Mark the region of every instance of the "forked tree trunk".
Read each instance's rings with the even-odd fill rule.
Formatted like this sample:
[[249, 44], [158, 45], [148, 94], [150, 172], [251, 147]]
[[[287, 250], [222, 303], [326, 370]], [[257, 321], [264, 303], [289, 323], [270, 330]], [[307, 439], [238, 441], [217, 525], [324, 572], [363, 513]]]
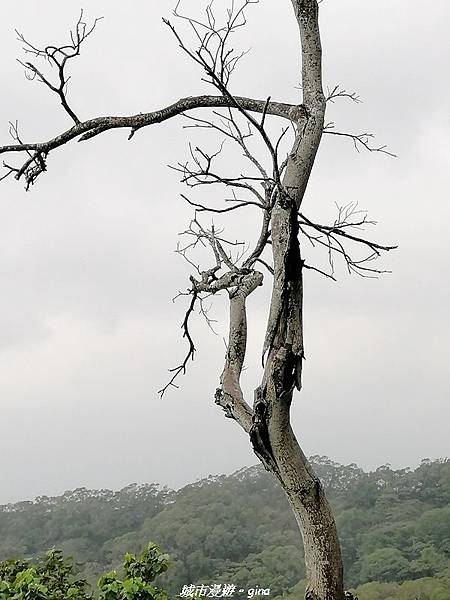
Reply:
[[[298, 214], [323, 131], [325, 111], [325, 100], [322, 87], [321, 54], [317, 2], [292, 0], [300, 30], [302, 50], [303, 105], [307, 113], [306, 123], [298, 133], [288, 163], [283, 185], [287, 193], [285, 197], [280, 197], [272, 215], [271, 231], [275, 274], [271, 308], [265, 346], [268, 355], [262, 384], [256, 393], [256, 403], [261, 402], [261, 420], [254, 423], [252, 437], [257, 454], [278, 479], [291, 505], [303, 537], [308, 586], [306, 596], [307, 600], [340, 600], [344, 597], [341, 553], [335, 522], [321, 483], [314, 473], [295, 437], [290, 424], [290, 406], [294, 388], [300, 389], [303, 349], [302, 264], [298, 237]], [[260, 434], [266, 429], [266, 435]]]
[[287, 165], [283, 181], [283, 191], [279, 194], [271, 216], [271, 234], [274, 270], [272, 297], [263, 354], [267, 356], [262, 382], [255, 392], [253, 411], [246, 410], [239, 384], [239, 377], [245, 351], [246, 330], [245, 315], [245, 299], [248, 293], [242, 289], [238, 293], [241, 310], [236, 310], [237, 297], [231, 299], [229, 351], [222, 379], [222, 395], [217, 400], [248, 432], [255, 452], [265, 467], [275, 475], [284, 491], [292, 509], [303, 537], [307, 579], [306, 600], [344, 600], [341, 552], [335, 522], [321, 483], [315, 474], [299, 445], [290, 424], [290, 407], [294, 390], [300, 390], [303, 356], [303, 267], [298, 236], [298, 214], [323, 132], [326, 102], [323, 94], [321, 66], [321, 48], [318, 20], [318, 5], [316, 0], [291, 0], [300, 30], [302, 68], [303, 108], [306, 113], [298, 123], [296, 137]]

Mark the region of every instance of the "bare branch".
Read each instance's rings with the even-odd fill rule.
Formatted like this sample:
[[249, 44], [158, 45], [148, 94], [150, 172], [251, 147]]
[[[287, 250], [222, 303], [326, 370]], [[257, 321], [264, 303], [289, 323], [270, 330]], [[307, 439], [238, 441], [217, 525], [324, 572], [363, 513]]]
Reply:
[[215, 399], [216, 404], [220, 405], [224, 411], [226, 416], [237, 421], [248, 434], [252, 425], [252, 411], [249, 405], [245, 402], [240, 384], [240, 377], [245, 359], [247, 338], [246, 299], [258, 286], [262, 285], [263, 275], [257, 271], [252, 271], [243, 276], [234, 292], [230, 294], [230, 315], [228, 344], [224, 367], [220, 381], [220, 387], [216, 390]]
[[[299, 212], [299, 223], [301, 232], [307, 237], [313, 246], [317, 244], [323, 246], [327, 251], [331, 274], [321, 273], [334, 279], [334, 254], [340, 255], [344, 260], [349, 273], [355, 273], [365, 277], [375, 274], [390, 272], [367, 265], [380, 257], [382, 252], [387, 252], [396, 248], [396, 246], [382, 245], [357, 235], [349, 233], [348, 229], [361, 229], [366, 225], [375, 224], [375, 222], [367, 220], [367, 213], [358, 209], [357, 204], [352, 203], [342, 207], [338, 207], [338, 216], [332, 225], [324, 225], [313, 222], [303, 214]], [[351, 253], [343, 244], [347, 240], [358, 246], [363, 246], [369, 248], [369, 253], [359, 259], [354, 258]], [[313, 234], [304, 228], [309, 228], [319, 233]]]
[[346, 227], [358, 227], [364, 224], [370, 224], [370, 222], [364, 219], [354, 223], [345, 223], [347, 222], [336, 223], [330, 226], [316, 223], [307, 218], [303, 213], [299, 213], [300, 219], [299, 224], [308, 226], [318, 231], [327, 235], [337, 235], [367, 246], [374, 252], [383, 251], [389, 251], [397, 248], [397, 246], [382, 245], [372, 241], [349, 233], [343, 230]]
[[358, 94], [354, 92], [349, 93], [339, 85], [335, 85], [333, 89], [328, 89], [328, 94], [326, 98], [326, 102], [333, 102], [339, 98], [345, 98], [350, 100], [356, 103], [362, 103], [362, 100]]
[[242, 189], [252, 193], [256, 198], [258, 202], [252, 202], [263, 209], [266, 201], [261, 193], [250, 182], [258, 182], [265, 181], [260, 177], [255, 177], [243, 175], [235, 177], [226, 177], [217, 173], [212, 170], [212, 166], [215, 159], [221, 154], [223, 147], [223, 141], [220, 147], [215, 153], [210, 154], [198, 147], [193, 147], [189, 145], [191, 157], [195, 165], [195, 168], [190, 166], [189, 161], [184, 164], [178, 163], [178, 166], [169, 166], [174, 170], [182, 174], [181, 182], [192, 188], [202, 185], [222, 185], [228, 187]]
[[[261, 263], [260, 257], [268, 243], [270, 235], [269, 226], [270, 226], [271, 214], [267, 209], [264, 214], [263, 220], [261, 226], [260, 233], [256, 244], [254, 249], [248, 258], [243, 265], [246, 268], [251, 268], [258, 259]], [[273, 275], [273, 268], [272, 273]]]
[[206, 298], [199, 297], [199, 307], [200, 305], [199, 312], [203, 317], [207, 325], [210, 330], [214, 335], [218, 335], [216, 330], [214, 329], [214, 325], [217, 321], [209, 317], [209, 313], [212, 307], [212, 304], [208, 307], [205, 306], [205, 301], [209, 296], [204, 297]]
[[269, 179], [268, 174], [254, 155], [249, 149], [246, 140], [254, 136], [253, 135], [251, 124], [247, 122], [247, 131], [244, 133], [238, 123], [232, 110], [228, 108], [228, 116], [220, 114], [213, 110], [213, 114], [221, 120], [221, 126], [212, 120], [202, 119], [197, 118], [190, 115], [185, 115], [187, 119], [193, 122], [193, 125], [188, 125], [184, 128], [192, 128], [209, 129], [217, 131], [238, 144], [242, 148], [244, 155], [257, 169], [263, 179]]
[[327, 123], [324, 128], [323, 133], [337, 136], [346, 137], [352, 140], [355, 148], [359, 152], [361, 147], [371, 152], [377, 152], [385, 154], [394, 158], [397, 158], [397, 156], [386, 149], [388, 147], [385, 145], [377, 147], [370, 144], [370, 140], [374, 139], [374, 134], [368, 133], [354, 134], [342, 132], [334, 131], [334, 123]]
[[[264, 114], [269, 111], [263, 108], [263, 119], [259, 123], [239, 102], [229, 91], [228, 86], [229, 78], [234, 67], [229, 68], [229, 57], [233, 55], [233, 50], [227, 50], [226, 46], [228, 38], [236, 28], [245, 24], [244, 10], [251, 4], [256, 4], [259, 0], [245, 0], [239, 9], [234, 10], [234, 2], [228, 14], [228, 22], [221, 28], [216, 26], [214, 19], [209, 18], [207, 24], [195, 20], [175, 12], [175, 16], [179, 17], [187, 21], [195, 31], [199, 46], [194, 50], [190, 49], [183, 40], [172, 23], [164, 18], [165, 24], [169, 27], [177, 40], [181, 49], [196, 63], [203, 68], [209, 78], [207, 81], [219, 90], [223, 96], [229, 99], [232, 107], [236, 108], [259, 133], [270, 153], [272, 160], [274, 177], [277, 187], [281, 188], [281, 180], [277, 152], [264, 128]], [[202, 37], [198, 27], [204, 27], [208, 32]], [[217, 44], [215, 53], [210, 46], [212, 42]], [[301, 118], [307, 117], [304, 110]], [[266, 104], [271, 104], [266, 100]]]
[[262, 208], [260, 204], [250, 201], [244, 201], [232, 206], [225, 208], [219, 209], [202, 205], [204, 204], [194, 202], [188, 199], [183, 193], [179, 195], [190, 205], [196, 208], [197, 212], [201, 212], [224, 213], [233, 211], [241, 208], [245, 206], [257, 206], [258, 208]]
[[206, 20], [202, 21], [182, 14], [179, 9], [182, 0], [179, 0], [173, 13], [178, 19], [186, 21], [193, 32], [198, 44], [196, 54], [201, 61], [207, 62], [223, 84], [227, 86], [231, 76], [238, 62], [248, 51], [237, 53], [233, 49], [228, 47], [229, 39], [235, 32], [246, 24], [245, 9], [252, 4], [258, 4], [259, 0], [244, 0], [239, 8], [233, 1], [227, 12], [226, 22], [222, 26], [217, 25], [211, 2], [206, 9]]
[[[33, 153], [32, 157], [25, 161], [21, 166], [15, 167], [16, 171], [15, 178], [19, 179], [43, 159], [52, 151], [77, 138], [81, 141], [85, 141], [108, 130], [121, 128], [130, 129], [133, 133], [150, 125], [163, 122], [187, 111], [199, 108], [210, 108], [233, 107], [237, 100], [246, 110], [262, 113], [266, 105], [265, 101], [242, 97], [231, 98], [220, 96], [212, 96], [204, 95], [183, 98], [171, 105], [156, 111], [128, 116], [106, 116], [94, 118], [77, 124], [57, 136], [46, 141], [34, 143], [26, 143], [22, 142], [0, 146], [0, 154], [13, 153]], [[271, 103], [267, 109], [268, 114], [290, 119], [289, 113], [293, 105], [278, 103]], [[27, 182], [27, 189], [34, 182], [38, 174], [34, 173], [33, 177], [25, 178]]]
[[274, 275], [274, 271], [273, 267], [268, 264], [267, 262], [260, 258], [256, 258], [254, 263], [258, 262], [264, 266], [269, 272], [272, 275]]
[[70, 77], [66, 72], [67, 62], [80, 55], [81, 46], [91, 34], [92, 34], [101, 18], [96, 18], [90, 28], [83, 20], [83, 10], [81, 10], [80, 16], [73, 31], [70, 31], [70, 43], [62, 46], [48, 45], [43, 48], [38, 48], [25, 39], [24, 35], [16, 30], [19, 41], [23, 43], [23, 49], [26, 54], [30, 54], [49, 63], [51, 67], [56, 68], [57, 72], [58, 82], [53, 85], [50, 81], [36, 65], [29, 61], [18, 61], [26, 70], [26, 75], [28, 79], [32, 80], [36, 78], [53, 92], [57, 94], [63, 107], [75, 124], [79, 124], [80, 120], [68, 103], [67, 98], [67, 87]]
[[318, 268], [305, 263], [303, 263], [303, 268], [307, 269], [308, 270], [312, 270], [319, 273], [327, 278], [331, 279], [336, 282], [336, 278], [333, 275], [332, 273], [328, 273]]
[[179, 388], [174, 382], [181, 375], [186, 373], [187, 365], [189, 361], [194, 359], [194, 355], [196, 350], [189, 328], [189, 319], [194, 311], [196, 302], [198, 298], [198, 294], [195, 289], [191, 291], [192, 295], [190, 304], [187, 310], [181, 327], [183, 331], [183, 335], [188, 341], [188, 349], [185, 357], [182, 363], [178, 366], [169, 370], [172, 375], [170, 379], [166, 385], [158, 391], [159, 394], [162, 398], [169, 387]]

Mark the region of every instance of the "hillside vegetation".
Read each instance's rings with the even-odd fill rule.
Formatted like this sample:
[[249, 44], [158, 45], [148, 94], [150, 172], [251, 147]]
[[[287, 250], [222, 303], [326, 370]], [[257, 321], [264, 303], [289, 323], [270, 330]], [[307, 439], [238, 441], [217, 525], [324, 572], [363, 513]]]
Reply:
[[[139, 552], [151, 540], [171, 556], [173, 565], [161, 580], [171, 596], [178, 594], [184, 585], [195, 583], [232, 583], [241, 588], [270, 588], [272, 597], [285, 594], [287, 598], [300, 598], [305, 572], [297, 526], [282, 493], [272, 478], [261, 467], [249, 467], [229, 476], [210, 477], [175, 491], [152, 484], [131, 485], [118, 492], [78, 489], [57, 497], [40, 497], [33, 501], [0, 506], [0, 559], [39, 556], [53, 546], [80, 561], [82, 574], [92, 581], [101, 573], [117, 567], [126, 552]], [[342, 466], [324, 457], [313, 457], [315, 468], [325, 485], [336, 515], [343, 551], [347, 587], [356, 589], [360, 600], [450, 600], [450, 460], [425, 461], [415, 470], [394, 470], [385, 465], [370, 473], [365, 473], [354, 464]]]

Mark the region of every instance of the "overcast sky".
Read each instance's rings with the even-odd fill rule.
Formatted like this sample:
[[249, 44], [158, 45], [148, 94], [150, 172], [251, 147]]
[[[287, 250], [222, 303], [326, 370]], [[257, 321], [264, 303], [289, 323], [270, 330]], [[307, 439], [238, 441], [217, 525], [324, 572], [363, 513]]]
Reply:
[[[168, 368], [179, 363], [184, 350], [179, 328], [185, 304], [170, 301], [178, 290], [186, 288], [190, 269], [174, 252], [178, 236], [192, 214], [180, 199], [179, 177], [165, 166], [187, 158], [187, 135], [181, 118], [140, 131], [130, 143], [124, 131], [111, 132], [83, 144], [72, 144], [52, 154], [47, 171], [28, 194], [18, 182], [4, 181], [0, 188], [0, 503], [56, 493], [79, 486], [119, 488], [131, 482], [158, 482], [175, 487], [212, 473], [229, 472], [257, 461], [244, 434], [212, 402], [223, 362], [226, 306], [219, 298], [213, 308], [219, 335], [213, 336], [199, 319], [195, 326], [198, 354], [180, 388], [159, 399], [157, 391], [166, 380]], [[335, 203], [359, 202], [379, 224], [368, 233], [380, 241], [400, 245], [382, 261], [393, 272], [377, 280], [364, 280], [339, 269], [337, 284], [307, 272], [305, 307], [306, 360], [303, 390], [292, 409], [295, 428], [306, 454], [325, 454], [340, 462], [374, 468], [388, 461], [398, 468], [448, 454], [449, 392], [449, 242], [449, 163], [448, 0], [434, 0], [431, 8], [416, 0], [325, 0], [321, 6], [325, 84], [359, 92], [364, 104], [340, 102], [330, 106], [328, 116], [340, 131], [371, 132], [400, 157], [355, 152], [350, 141], [325, 135], [303, 207], [310, 217], [333, 219]], [[72, 70], [70, 99], [83, 119], [106, 114], [122, 115], [161, 108], [183, 96], [206, 92], [199, 70], [184, 57], [161, 20], [173, 6], [166, 0], [143, 1], [89, 0], [85, 17], [105, 16]], [[27, 81], [16, 60], [21, 46], [15, 39], [15, 27], [36, 43], [62, 42], [79, 13], [75, 2], [25, 0], [3, 6], [0, 24], [2, 88], [0, 99], [0, 143], [8, 143], [8, 121], [18, 119], [25, 141], [45, 140], [71, 125], [56, 99], [40, 83]], [[264, 0], [249, 10], [247, 33], [237, 41], [252, 48], [231, 86], [234, 93], [296, 103], [300, 100], [298, 36], [289, 0]], [[249, 397], [260, 376], [259, 359], [268, 299], [267, 289], [256, 292], [250, 302], [250, 352], [244, 384]], [[253, 229], [260, 215], [250, 211], [226, 223], [231, 238]], [[199, 0], [184, 0], [185, 9], [199, 7]]]

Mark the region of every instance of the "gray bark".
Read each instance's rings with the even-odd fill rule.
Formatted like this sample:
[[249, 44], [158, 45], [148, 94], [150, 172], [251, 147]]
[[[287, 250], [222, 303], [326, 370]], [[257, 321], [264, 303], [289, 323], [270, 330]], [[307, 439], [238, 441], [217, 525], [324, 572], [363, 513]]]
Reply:
[[[230, 322], [230, 343], [222, 381], [225, 396], [234, 398], [227, 406], [229, 416], [233, 416], [249, 434], [255, 452], [266, 468], [274, 474], [285, 492], [303, 537], [308, 585], [306, 593], [306, 600], [340, 600], [344, 599], [342, 561], [335, 522], [321, 483], [314, 473], [293, 432], [290, 422], [290, 410], [294, 389], [300, 390], [303, 358], [303, 266], [298, 237], [297, 217], [322, 136], [326, 103], [322, 88], [321, 49], [318, 21], [318, 6], [316, 0], [291, 0], [300, 30], [302, 61], [303, 108], [307, 116], [297, 123], [297, 133], [283, 179], [283, 193], [279, 194], [271, 216], [271, 232], [274, 272], [272, 296], [263, 353], [267, 358], [261, 385], [256, 389], [252, 412], [245, 403], [238, 383], [245, 350], [242, 340], [244, 332], [242, 322], [245, 318], [245, 304], [241, 303], [236, 315], [232, 304]], [[232, 354], [240, 355], [240, 360], [231, 359]], [[248, 426], [252, 414], [252, 425]]]

